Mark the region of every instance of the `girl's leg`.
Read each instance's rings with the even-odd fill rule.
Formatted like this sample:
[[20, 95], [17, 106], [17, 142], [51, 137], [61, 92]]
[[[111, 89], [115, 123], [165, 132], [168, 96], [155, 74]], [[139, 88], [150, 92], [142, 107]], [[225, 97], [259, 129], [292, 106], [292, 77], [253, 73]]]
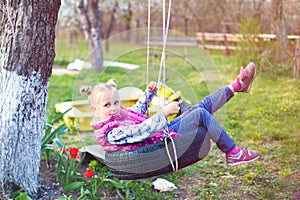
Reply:
[[197, 108], [202, 108], [206, 109], [209, 113], [213, 114], [215, 112], [231, 99], [234, 95], [234, 94], [228, 86], [227, 86], [220, 89], [206, 97], [200, 102], [190, 108], [191, 110]]
[[207, 110], [208, 112], [213, 113], [217, 111], [220, 108], [234, 96], [234, 92], [249, 92], [251, 88], [252, 84], [253, 81], [256, 75], [256, 69], [255, 64], [251, 62], [247, 65], [246, 69], [240, 68], [240, 73], [236, 80], [235, 80], [228, 86], [224, 87], [220, 89], [208, 96], [203, 99], [203, 100], [192, 107], [190, 107], [188, 111], [190, 111], [196, 108], [203, 108]]
[[[245, 70], [241, 66], [240, 74], [236, 80], [231, 83], [228, 87], [221, 88], [214, 93], [210, 95], [203, 99], [203, 101], [190, 108], [181, 115], [170, 122], [168, 127], [173, 130], [182, 134], [186, 132], [194, 131], [198, 134], [208, 134], [222, 152], [226, 153], [226, 159], [228, 164], [233, 166], [236, 165], [254, 161], [259, 157], [259, 152], [250, 150], [249, 149], [237, 147], [234, 142], [222, 128], [215, 119], [212, 114], [216, 111], [232, 98], [235, 92], [250, 92], [251, 86], [256, 74], [256, 68], [254, 63], [250, 63]], [[203, 129], [199, 129], [199, 127], [205, 127], [205, 132]]]
[[258, 151], [252, 150], [245, 148], [237, 147], [234, 142], [220, 126], [211, 113], [209, 113], [206, 109], [202, 108], [197, 108], [186, 114], [182, 115], [171, 121], [168, 127], [173, 130], [182, 134], [193, 131], [196, 134], [207, 135], [215, 142], [217, 146], [222, 152], [226, 153], [226, 160], [229, 166], [233, 166], [246, 163], [252, 162], [258, 159], [260, 155]]
[[170, 129], [182, 134], [193, 131], [198, 132], [199, 127], [204, 127], [206, 131], [202, 133], [196, 133], [199, 134], [208, 134], [222, 152], [227, 153], [231, 151], [236, 146], [234, 142], [227, 134], [218, 123], [213, 116], [213, 115], [203, 108], [195, 108], [189, 112], [187, 112], [171, 121], [170, 122], [169, 127]]

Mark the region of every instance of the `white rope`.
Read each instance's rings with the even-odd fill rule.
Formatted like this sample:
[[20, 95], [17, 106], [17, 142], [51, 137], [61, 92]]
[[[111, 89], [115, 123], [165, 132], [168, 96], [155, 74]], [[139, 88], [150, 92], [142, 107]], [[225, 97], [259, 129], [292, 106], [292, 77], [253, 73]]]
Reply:
[[[171, 9], [172, 0], [169, 0], [169, 5], [168, 12], [167, 23], [165, 23], [165, 0], [163, 0], [163, 46], [161, 60], [160, 65], [160, 69], [158, 78], [158, 82], [160, 82], [161, 73], [163, 73], [163, 85], [166, 85], [166, 76], [165, 55], [167, 39], [169, 26], [170, 19]], [[173, 171], [177, 171], [178, 169], [178, 161], [176, 148], [175, 143], [169, 132], [168, 128], [166, 126], [165, 131], [166, 136], [164, 139], [166, 149], [169, 160], [172, 167]], [[174, 166], [171, 155], [168, 148], [167, 141], [168, 138], [170, 138], [173, 148], [174, 154], [175, 168]], [[163, 95], [164, 97], [164, 106], [165, 104], [165, 91], [166, 87], [164, 87]]]
[[[147, 28], [148, 26], [147, 33], [147, 50], [146, 67], [146, 87], [148, 86], [149, 82], [149, 63], [150, 47], [150, 28], [151, 12], [151, 0], [148, 0], [148, 21]], [[147, 112], [146, 112], [148, 117], [149, 115], [149, 110], [148, 107], [149, 109], [148, 101], [149, 95], [147, 92], [146, 96]]]
[[[158, 82], [160, 85], [160, 79], [162, 72], [163, 74], [163, 80], [162, 85], [165, 85], [166, 83], [165, 56], [165, 52], [169, 27], [171, 7], [172, 0], [169, 0], [169, 4], [167, 22], [166, 24], [165, 13], [165, 0], [163, 0], [163, 46], [160, 65], [160, 66], [157, 84]], [[167, 127], [165, 127], [164, 132], [165, 133], [164, 138], [165, 145], [168, 157], [173, 170], [173, 171], [177, 171], [178, 169], [178, 160], [176, 148], [174, 140], [173, 140]], [[149, 52], [150, 46], [149, 48], [150, 38], [150, 5], [151, 1], [149, 0], [148, 1], [148, 28], [147, 49], [147, 71], [146, 86], [148, 85], [149, 61]], [[173, 148], [174, 154], [175, 166], [174, 166], [171, 155], [168, 148], [167, 139], [170, 138]], [[164, 95], [163, 93], [164, 99], [164, 106], [165, 104], [165, 86], [164, 89]], [[159, 106], [160, 104], [160, 97], [159, 99]]]
[[[165, 5], [165, 0], [163, 0], [163, 38], [162, 53], [161, 57], [159, 73], [158, 77], [158, 81], [156, 82], [160, 83], [162, 81], [160, 80], [161, 76], [163, 76], [162, 85], [165, 85], [166, 83], [166, 74], [165, 59], [165, 55], [167, 39], [169, 26], [170, 21], [171, 9], [172, 0], [169, 0], [168, 15], [167, 19], [167, 23], [166, 24], [166, 19], [165, 14], [166, 16]], [[163, 95], [165, 97], [165, 87], [164, 86]], [[163, 103], [165, 106], [165, 98], [164, 99], [163, 97], [164, 101]], [[159, 104], [160, 106], [160, 101]], [[164, 75], [161, 75], [162, 74]]]
[[[163, 0], [163, 38], [162, 52], [160, 66], [158, 78], [158, 82], [160, 83], [160, 79], [162, 71], [166, 72], [164, 71], [166, 70], [162, 68], [165, 68], [165, 52], [167, 40], [168, 32], [170, 18], [171, 2], [173, 1], [169, 0], [169, 5], [168, 14], [167, 23], [166, 25], [165, 18], [165, 0]], [[163, 84], [165, 84], [165, 80], [163, 80]]]
[[[171, 136], [167, 128], [164, 130], [165, 136], [164, 141], [168, 157], [173, 170], [173, 171], [177, 171], [178, 169], [178, 159], [177, 155], [176, 146], [174, 140]], [[175, 167], [174, 166], [172, 158], [170, 153], [168, 147], [167, 141], [168, 137], [170, 138], [173, 148], [174, 155]]]
[[146, 74], [146, 86], [148, 85], [149, 81], [149, 63], [150, 47], [150, 28], [151, 12], [151, 0], [148, 0], [148, 24], [147, 28], [148, 26], [147, 33], [147, 55], [146, 66], [147, 68], [146, 71], [147, 69]]

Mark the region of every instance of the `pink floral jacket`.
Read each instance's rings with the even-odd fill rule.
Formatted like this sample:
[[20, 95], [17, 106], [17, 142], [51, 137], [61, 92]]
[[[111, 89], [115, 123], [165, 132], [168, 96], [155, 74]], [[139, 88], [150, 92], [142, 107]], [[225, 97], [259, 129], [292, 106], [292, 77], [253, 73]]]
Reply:
[[[157, 113], [150, 117], [144, 115], [136, 111], [142, 112], [146, 111], [145, 106], [149, 105], [151, 102], [146, 103], [145, 99], [151, 100], [155, 94], [150, 93], [149, 98], [144, 98], [145, 96], [139, 99], [136, 105], [131, 108], [132, 109], [127, 109], [122, 107], [119, 114], [110, 116], [107, 120], [99, 121], [95, 118], [91, 123], [94, 130], [94, 135], [97, 142], [105, 151], [130, 150], [140, 147], [159, 142], [163, 141], [165, 134], [163, 130], [167, 125], [168, 122], [162, 111]], [[173, 138], [180, 135], [180, 134], [168, 129], [169, 132]]]

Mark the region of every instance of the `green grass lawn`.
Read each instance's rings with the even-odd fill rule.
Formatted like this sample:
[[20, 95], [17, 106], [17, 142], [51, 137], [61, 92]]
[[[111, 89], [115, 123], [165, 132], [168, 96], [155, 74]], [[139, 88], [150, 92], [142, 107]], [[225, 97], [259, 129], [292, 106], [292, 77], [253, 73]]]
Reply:
[[[175, 183], [179, 189], [178, 198], [183, 196], [188, 199], [292, 199], [300, 189], [300, 146], [300, 79], [295, 79], [285, 75], [277, 75], [271, 71], [263, 72], [258, 65], [257, 77], [249, 94], [238, 94], [220, 111], [215, 115], [222, 114], [221, 120], [224, 128], [232, 138], [236, 141], [237, 145], [248, 147], [259, 150], [263, 156], [255, 163], [237, 167], [228, 167], [225, 163], [225, 157], [214, 145], [210, 154], [203, 160], [178, 172], [163, 176], [165, 178]], [[214, 66], [213, 71], [218, 80], [209, 79], [205, 73], [205, 65], [198, 69], [180, 60], [168, 58], [167, 64], [173, 67], [167, 72], [169, 79], [167, 84], [179, 91], [193, 103], [201, 99], [211, 92], [211, 88], [229, 84], [238, 74], [239, 66], [234, 66], [229, 58], [213, 57], [212, 61], [208, 61], [208, 66]], [[55, 113], [54, 105], [59, 102], [72, 100], [76, 91], [73, 91], [78, 85], [100, 81], [105, 81], [112, 77], [121, 81], [118, 86], [136, 85], [142, 89], [145, 85], [145, 67], [133, 72], [113, 67], [109, 67], [103, 74], [93, 74], [85, 71], [78, 75], [51, 76], [49, 90], [49, 100], [47, 111], [48, 118], [54, 117]], [[144, 63], [145, 59], [144, 53], [137, 51], [119, 57], [118, 60], [134, 63]], [[77, 132], [63, 138], [66, 144], [84, 145], [84, 141], [76, 142], [71, 139], [81, 135], [78, 140], [85, 140], [82, 132]], [[151, 80], [157, 81], [157, 76], [156, 70], [152, 70]], [[178, 82], [183, 80], [185, 84], [178, 84]], [[207, 77], [211, 83], [207, 83]]]
[[[224, 156], [214, 147], [213, 152], [205, 159], [189, 169], [183, 170], [184, 172], [180, 179], [184, 180], [202, 180], [197, 184], [189, 187], [189, 193], [191, 198], [200, 199], [292, 199], [292, 193], [300, 188], [300, 159], [299, 155], [300, 129], [299, 116], [300, 104], [299, 100], [300, 96], [300, 80], [292, 79], [284, 77], [271, 78], [267, 73], [259, 73], [254, 83], [252, 90], [249, 94], [237, 94], [226, 106], [226, 114], [224, 128], [235, 140], [238, 145], [244, 146], [259, 150], [262, 154], [262, 158], [254, 164], [233, 168], [227, 167], [224, 163]], [[224, 82], [229, 83], [233, 76], [228, 76], [229, 71], [223, 73], [224, 67], [220, 66], [221, 74], [223, 74]], [[196, 178], [190, 176], [196, 174]], [[189, 176], [184, 173], [190, 174]]]

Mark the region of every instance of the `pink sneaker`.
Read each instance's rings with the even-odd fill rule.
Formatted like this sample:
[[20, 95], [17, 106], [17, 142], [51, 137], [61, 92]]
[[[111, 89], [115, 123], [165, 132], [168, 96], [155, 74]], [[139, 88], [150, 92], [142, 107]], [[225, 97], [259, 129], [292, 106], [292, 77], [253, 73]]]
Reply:
[[256, 74], [256, 67], [254, 63], [253, 62], [249, 63], [245, 69], [244, 70], [242, 66], [240, 69], [240, 73], [236, 80], [232, 82], [232, 86], [233, 86], [235, 92], [249, 92], [252, 86], [252, 83], [255, 78]]
[[235, 153], [236, 154], [228, 153], [226, 155], [226, 160], [228, 165], [230, 166], [234, 166], [242, 164], [244, 164], [255, 161], [256, 160], [260, 157], [260, 155], [258, 151], [252, 150], [245, 148], [237, 147], [239, 148], [239, 152]]

